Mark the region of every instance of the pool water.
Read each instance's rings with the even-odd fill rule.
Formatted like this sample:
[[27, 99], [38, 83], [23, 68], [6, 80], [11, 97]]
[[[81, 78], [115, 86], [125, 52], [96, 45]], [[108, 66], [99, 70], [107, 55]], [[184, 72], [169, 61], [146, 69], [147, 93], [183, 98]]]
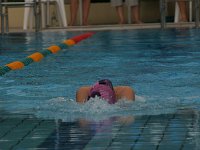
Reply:
[[[11, 144], [10, 149], [19, 148], [41, 148], [62, 149], [67, 147], [73, 149], [118, 149], [125, 147], [132, 149], [167, 149], [169, 145], [174, 145], [174, 149], [195, 148], [199, 148], [198, 144], [200, 133], [199, 134], [200, 78], [200, 54], [199, 50], [200, 40], [198, 29], [169, 29], [165, 30], [155, 29], [150, 29], [146, 30], [98, 31], [90, 38], [70, 48], [61, 50], [58, 54], [49, 56], [38, 63], [34, 63], [21, 70], [10, 72], [0, 78], [0, 107], [2, 120], [8, 119], [11, 123], [16, 120], [22, 124], [27, 121], [37, 123], [26, 132], [33, 131], [44, 124], [44, 127], [39, 131], [50, 130], [44, 136], [38, 133], [41, 141], [34, 145], [29, 142], [18, 142]], [[68, 38], [81, 34], [83, 32], [51, 32], [20, 34], [11, 34], [1, 37], [0, 46], [0, 66], [1, 66], [13, 61], [22, 59], [36, 51], [40, 51], [54, 44], [57, 44]], [[136, 93], [136, 101], [132, 102], [122, 100], [112, 106], [96, 98], [83, 105], [75, 103], [75, 97], [76, 91], [80, 86], [90, 85], [99, 80], [106, 78], [110, 79], [114, 85], [127, 85], [132, 87]], [[7, 133], [2, 133], [1, 140], [12, 132], [14, 128], [9, 128]], [[17, 141], [22, 141], [27, 140], [21, 133]], [[56, 137], [60, 139], [55, 143]], [[6, 146], [5, 141], [0, 141]], [[4, 128], [4, 123], [0, 125]], [[11, 140], [8, 136], [6, 140]]]

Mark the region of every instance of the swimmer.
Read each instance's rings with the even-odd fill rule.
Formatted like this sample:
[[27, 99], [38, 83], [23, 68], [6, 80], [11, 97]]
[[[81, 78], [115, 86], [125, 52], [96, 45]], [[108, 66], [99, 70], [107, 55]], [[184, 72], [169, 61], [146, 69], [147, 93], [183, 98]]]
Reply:
[[113, 104], [117, 102], [117, 101], [121, 99], [125, 99], [130, 101], [134, 101], [135, 99], [135, 94], [132, 88], [128, 86], [119, 86], [113, 87], [112, 83], [111, 81], [107, 79], [103, 79], [95, 83], [95, 84], [91, 86], [87, 86], [81, 87], [78, 91], [77, 89], [76, 96], [76, 101], [79, 103], [83, 103], [87, 102], [90, 98], [95, 98], [96, 96], [102, 98], [102, 99], [107, 101], [109, 104]]

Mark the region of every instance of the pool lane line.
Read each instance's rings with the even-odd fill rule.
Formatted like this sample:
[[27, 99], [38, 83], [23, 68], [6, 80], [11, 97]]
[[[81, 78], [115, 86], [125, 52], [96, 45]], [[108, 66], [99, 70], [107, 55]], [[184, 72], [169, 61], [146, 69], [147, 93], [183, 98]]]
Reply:
[[63, 41], [63, 42], [58, 45], [53, 45], [47, 48], [40, 52], [36, 52], [28, 56], [24, 59], [19, 61], [15, 61], [10, 63], [3, 66], [0, 66], [0, 76], [2, 76], [8, 72], [12, 70], [18, 70], [23, 68], [23, 67], [28, 65], [34, 62], [38, 62], [42, 60], [45, 57], [51, 54], [55, 54], [59, 51], [64, 48], [67, 48], [76, 44], [83, 40], [84, 40], [90, 37], [94, 34], [93, 32], [89, 32], [71, 38]]

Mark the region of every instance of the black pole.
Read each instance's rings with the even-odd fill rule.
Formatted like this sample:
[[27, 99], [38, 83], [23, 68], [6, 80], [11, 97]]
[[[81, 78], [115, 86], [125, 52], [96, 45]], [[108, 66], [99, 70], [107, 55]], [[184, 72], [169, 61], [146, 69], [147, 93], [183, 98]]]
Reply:
[[161, 21], [161, 29], [164, 29], [166, 26], [166, 18], [165, 20], [166, 16], [166, 1], [164, 0], [160, 0], [160, 13], [161, 17], [160, 15]]
[[195, 27], [198, 28], [199, 26], [199, 0], [195, 0]]
[[2, 4], [2, 0], [0, 0], [0, 9], [1, 23], [1, 33], [4, 34], [4, 22], [3, 11]]

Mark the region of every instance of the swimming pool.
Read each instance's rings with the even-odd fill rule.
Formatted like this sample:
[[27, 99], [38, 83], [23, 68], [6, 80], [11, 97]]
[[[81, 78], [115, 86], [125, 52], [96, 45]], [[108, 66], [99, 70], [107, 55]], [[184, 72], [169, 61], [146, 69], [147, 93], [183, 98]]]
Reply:
[[[41, 148], [52, 149], [120, 149], [162, 149], [185, 149], [189, 148], [198, 149], [199, 133], [199, 114], [200, 98], [199, 85], [200, 81], [199, 76], [200, 56], [199, 47], [200, 43], [199, 30], [195, 29], [169, 29], [165, 30], [153, 29], [146, 30], [99, 31], [90, 38], [72, 47], [62, 50], [58, 54], [50, 56], [38, 63], [31, 64], [22, 70], [10, 72], [0, 78], [0, 104], [1, 116], [0, 125], [3, 129], [0, 134], [0, 148], [5, 149]], [[81, 34], [81, 32], [51, 32], [20, 34], [22, 33], [12, 34], [1, 37], [0, 52], [0, 66], [4, 65], [12, 61], [22, 59], [35, 52], [43, 49], [60, 42], [75, 35]], [[133, 87], [136, 93], [136, 102], [131, 102], [121, 101], [112, 106], [103, 101], [94, 100], [82, 105], [74, 103], [75, 92], [80, 86], [89, 85], [102, 78], [108, 78], [113, 81], [113, 85], [127, 85]]]

